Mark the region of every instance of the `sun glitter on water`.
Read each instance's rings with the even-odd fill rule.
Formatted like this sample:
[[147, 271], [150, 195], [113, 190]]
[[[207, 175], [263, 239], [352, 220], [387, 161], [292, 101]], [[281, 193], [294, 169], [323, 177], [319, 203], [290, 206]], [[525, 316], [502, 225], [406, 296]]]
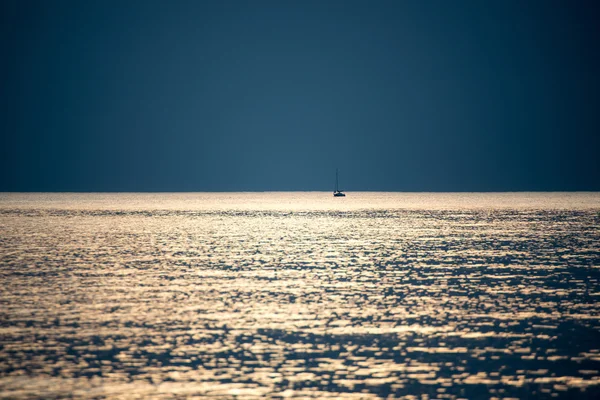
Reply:
[[599, 274], [600, 256], [599, 195], [594, 193], [452, 194], [353, 193], [341, 202], [329, 193], [127, 194], [0, 194], [2, 293], [0, 349], [0, 397], [15, 398], [79, 396], [83, 398], [140, 396], [156, 398], [211, 397], [232, 398], [283, 397], [403, 398], [418, 392], [435, 398], [520, 397], [596, 397], [600, 395]]

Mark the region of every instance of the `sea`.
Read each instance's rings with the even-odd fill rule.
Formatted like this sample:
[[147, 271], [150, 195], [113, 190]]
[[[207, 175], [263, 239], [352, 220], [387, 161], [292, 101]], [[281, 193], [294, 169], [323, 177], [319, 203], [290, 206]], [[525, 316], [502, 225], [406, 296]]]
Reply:
[[146, 399], [214, 398], [219, 399], [290, 398], [409, 399], [600, 398], [600, 193], [407, 193], [349, 192], [345, 198], [334, 198], [330, 192], [251, 193], [0, 193], [0, 398], [7, 399]]

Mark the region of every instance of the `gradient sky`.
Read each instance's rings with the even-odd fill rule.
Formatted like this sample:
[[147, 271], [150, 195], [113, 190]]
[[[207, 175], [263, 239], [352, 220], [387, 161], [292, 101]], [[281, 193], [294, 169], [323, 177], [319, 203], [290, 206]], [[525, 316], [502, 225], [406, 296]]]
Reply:
[[347, 190], [453, 191], [600, 190], [600, 23], [598, 1], [210, 1], [5, 1], [0, 2], [1, 86], [0, 191], [203, 191], [332, 190], [336, 166], [340, 168], [341, 186]]

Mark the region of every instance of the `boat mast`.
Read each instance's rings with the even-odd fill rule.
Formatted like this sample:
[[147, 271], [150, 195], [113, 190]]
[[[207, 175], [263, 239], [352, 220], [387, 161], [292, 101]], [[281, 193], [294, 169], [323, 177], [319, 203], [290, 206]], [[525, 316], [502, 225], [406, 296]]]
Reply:
[[335, 188], [335, 192], [338, 192], [339, 191], [338, 182], [338, 170], [336, 167], [336, 179]]

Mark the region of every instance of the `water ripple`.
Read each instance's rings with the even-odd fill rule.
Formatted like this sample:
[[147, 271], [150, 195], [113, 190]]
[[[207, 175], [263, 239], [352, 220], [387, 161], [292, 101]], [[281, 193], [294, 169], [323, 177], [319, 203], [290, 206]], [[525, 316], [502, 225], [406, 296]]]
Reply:
[[5, 199], [0, 210], [0, 279], [0, 398], [130, 398], [135, 397], [170, 398], [206, 397], [227, 398], [288, 397], [321, 398], [409, 398], [416, 394], [436, 398], [572, 397], [595, 398], [600, 397], [600, 209], [588, 208], [562, 209], [535, 207], [481, 209], [471, 208], [442, 209], [378, 207], [337, 210], [319, 207], [243, 209], [248, 195], [239, 195], [239, 206], [223, 210], [220, 203], [189, 209], [95, 209], [80, 199], [62, 208], [39, 199], [23, 206]]

